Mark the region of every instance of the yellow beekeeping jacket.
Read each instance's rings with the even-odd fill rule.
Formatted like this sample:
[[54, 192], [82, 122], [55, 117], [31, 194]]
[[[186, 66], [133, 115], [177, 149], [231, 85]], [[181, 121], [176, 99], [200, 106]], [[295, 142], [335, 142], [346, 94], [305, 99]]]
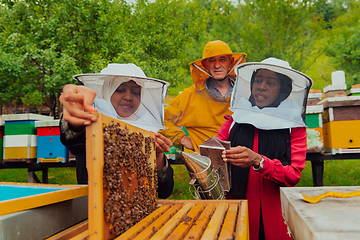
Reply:
[[[186, 88], [165, 107], [165, 117], [164, 124], [167, 129], [159, 132], [171, 140], [174, 145], [180, 145], [180, 139], [187, 134], [179, 127], [186, 127], [196, 152], [198, 152], [198, 146], [204, 143], [208, 139], [216, 135], [220, 127], [225, 120], [224, 115], [232, 115], [232, 112], [228, 109], [230, 105], [230, 97], [221, 101], [218, 99], [213, 99], [207, 92], [205, 88], [201, 90], [201, 94], [194, 84], [190, 88]], [[203, 96], [207, 94], [207, 98]]]
[[159, 132], [172, 141], [174, 145], [180, 145], [181, 138], [187, 134], [180, 128], [185, 126], [193, 145], [195, 152], [199, 151], [198, 147], [208, 139], [216, 135], [222, 124], [225, 120], [224, 115], [232, 115], [232, 112], [228, 109], [230, 106], [230, 97], [218, 99], [211, 96], [206, 89], [206, 79], [210, 77], [202, 63], [202, 60], [219, 55], [231, 55], [234, 60], [234, 66], [229, 71], [228, 75], [233, 78], [236, 76], [234, 70], [235, 66], [245, 62], [246, 53], [233, 53], [226, 43], [218, 40], [207, 43], [204, 50], [202, 59], [190, 63], [190, 71], [194, 84], [190, 88], [186, 88], [165, 107], [164, 124], [167, 129]]

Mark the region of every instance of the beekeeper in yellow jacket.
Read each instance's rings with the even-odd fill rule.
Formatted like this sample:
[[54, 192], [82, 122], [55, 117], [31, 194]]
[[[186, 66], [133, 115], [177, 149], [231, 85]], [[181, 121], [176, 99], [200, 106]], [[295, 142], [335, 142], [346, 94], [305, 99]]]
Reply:
[[[232, 113], [229, 109], [230, 103], [230, 99], [235, 79], [234, 67], [245, 62], [246, 53], [233, 53], [228, 45], [224, 41], [217, 40], [207, 43], [204, 49], [202, 59], [190, 63], [190, 70], [194, 83], [190, 88], [186, 88], [165, 107], [165, 114], [164, 123], [167, 129], [160, 132], [172, 141], [174, 145], [183, 145], [186, 149], [198, 152], [198, 146], [202, 144], [208, 139], [216, 135], [220, 127], [224, 121], [224, 115], [231, 115]], [[189, 134], [188, 137], [181, 127], [185, 127]]]

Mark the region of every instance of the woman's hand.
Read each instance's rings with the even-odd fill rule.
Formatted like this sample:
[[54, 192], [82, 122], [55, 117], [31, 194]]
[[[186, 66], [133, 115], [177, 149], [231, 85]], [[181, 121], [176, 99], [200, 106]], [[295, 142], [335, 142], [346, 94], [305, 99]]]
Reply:
[[228, 150], [223, 151], [223, 155], [222, 156], [224, 161], [243, 168], [251, 166], [253, 166], [257, 168], [260, 166], [260, 161], [262, 160], [262, 156], [259, 154], [246, 147], [240, 146], [236, 146], [238, 147], [232, 147]]
[[85, 125], [89, 125], [93, 122], [97, 120], [97, 117], [88, 112], [97, 112], [97, 109], [93, 108], [93, 103], [96, 96], [96, 92], [84, 86], [72, 85], [74, 84], [69, 84], [64, 86], [63, 91], [58, 100], [63, 104], [63, 114], [64, 120], [68, 122], [73, 128], [78, 128]]
[[155, 133], [156, 141], [156, 164], [158, 169], [160, 169], [164, 167], [165, 166], [164, 153], [165, 152], [169, 152], [172, 145], [172, 144], [171, 140], [170, 140], [161, 134], [159, 133]]

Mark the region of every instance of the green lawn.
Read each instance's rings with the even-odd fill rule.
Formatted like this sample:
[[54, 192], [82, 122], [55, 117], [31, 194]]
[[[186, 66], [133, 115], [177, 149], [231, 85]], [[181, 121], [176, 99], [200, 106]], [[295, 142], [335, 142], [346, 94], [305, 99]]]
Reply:
[[[360, 160], [327, 160], [324, 165], [324, 186], [360, 186]], [[193, 199], [193, 198], [189, 190], [189, 186], [190, 177], [184, 165], [172, 165], [174, 172], [175, 187], [173, 193], [168, 199]], [[48, 174], [50, 184], [76, 184], [75, 168], [50, 168]], [[27, 169], [0, 169], [0, 181], [7, 182], [27, 182], [28, 176]], [[297, 185], [299, 187], [313, 187], [311, 166], [311, 162], [307, 161], [305, 168], [302, 172], [302, 177], [300, 181]], [[41, 170], [37, 174], [38, 178], [41, 179]]]

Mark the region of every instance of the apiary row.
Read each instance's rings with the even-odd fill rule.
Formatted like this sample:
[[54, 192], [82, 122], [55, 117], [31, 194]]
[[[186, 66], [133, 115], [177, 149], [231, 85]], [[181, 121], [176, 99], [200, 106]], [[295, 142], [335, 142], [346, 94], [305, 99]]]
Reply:
[[53, 117], [46, 116], [35, 114], [11, 114], [9, 115], [3, 115], [2, 118], [4, 122], [0, 128], [0, 163], [13, 162], [35, 162], [39, 163], [52, 162], [59, 162], [64, 163], [68, 161], [69, 157], [69, 153], [67, 149], [60, 141], [60, 137], [59, 120], [54, 120]]
[[344, 82], [343, 84], [331, 85], [323, 89], [323, 93], [321, 90], [314, 90], [309, 93], [306, 114], [306, 123], [308, 127], [307, 132], [308, 152], [330, 153], [332, 154], [351, 153], [360, 152], [360, 85], [355, 85], [348, 91], [346, 91], [346, 86]]

